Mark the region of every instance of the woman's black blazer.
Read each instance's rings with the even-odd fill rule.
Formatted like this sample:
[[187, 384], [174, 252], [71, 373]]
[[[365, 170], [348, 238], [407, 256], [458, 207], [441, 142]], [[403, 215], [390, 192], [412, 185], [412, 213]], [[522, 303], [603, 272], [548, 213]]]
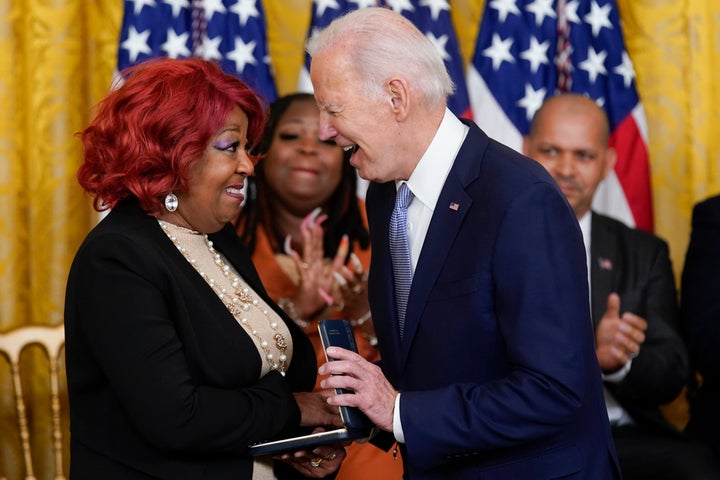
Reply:
[[251, 479], [253, 459], [246, 455], [246, 445], [294, 432], [300, 423], [300, 412], [291, 392], [313, 389], [317, 367], [312, 345], [302, 331], [268, 297], [248, 254], [230, 225], [210, 236], [217, 250], [222, 252], [250, 287], [267, 301], [289, 327], [293, 338], [294, 353], [286, 377], [274, 371], [260, 378], [261, 358], [250, 337], [163, 232], [155, 218], [145, 214], [134, 199], [120, 202], [88, 235], [75, 256], [68, 279], [65, 309], [66, 357], [71, 426], [71, 458], [70, 475], [73, 480], [90, 479]]

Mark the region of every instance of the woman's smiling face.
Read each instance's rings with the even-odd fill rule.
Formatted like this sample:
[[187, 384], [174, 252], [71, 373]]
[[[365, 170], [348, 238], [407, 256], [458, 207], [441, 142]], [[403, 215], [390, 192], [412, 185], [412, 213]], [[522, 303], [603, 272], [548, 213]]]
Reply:
[[192, 165], [188, 181], [188, 190], [177, 194], [179, 205], [175, 212], [168, 212], [160, 218], [204, 233], [211, 233], [222, 229], [225, 224], [235, 219], [239, 212], [245, 196], [241, 193], [245, 178], [253, 173], [254, 167], [247, 153], [247, 134], [248, 120], [246, 115], [237, 105], [230, 113], [226, 122], [212, 138], [201, 159]]
[[344, 157], [342, 149], [336, 145], [334, 141], [323, 141], [319, 139], [319, 112], [315, 101], [311, 98], [294, 100], [281, 116], [274, 133], [270, 147], [263, 161], [263, 169], [268, 185], [284, 204], [298, 206], [306, 203], [311, 209], [326, 202], [341, 182]]

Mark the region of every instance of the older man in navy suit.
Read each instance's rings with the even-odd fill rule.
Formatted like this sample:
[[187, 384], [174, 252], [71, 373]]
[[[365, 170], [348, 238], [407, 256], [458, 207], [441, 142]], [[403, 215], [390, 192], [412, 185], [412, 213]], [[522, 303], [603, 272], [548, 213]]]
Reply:
[[[320, 373], [334, 375], [322, 381], [325, 388], [349, 388], [353, 392], [329, 398], [329, 403], [359, 406], [388, 437], [391, 433], [402, 449], [406, 479], [545, 479], [558, 478], [606, 479], [620, 478], [603, 399], [600, 372], [594, 351], [582, 236], [568, 203], [543, 167], [490, 139], [474, 123], [457, 119], [445, 106], [453, 87], [437, 50], [409, 21], [388, 9], [359, 9], [334, 22], [307, 45], [312, 58], [311, 76], [321, 113], [321, 136], [353, 151], [350, 162], [371, 183], [366, 198], [373, 250], [368, 291], [382, 358], [381, 368], [344, 349], [330, 348], [327, 353], [337, 360], [321, 366]], [[396, 203], [396, 196], [410, 199], [406, 210]]]

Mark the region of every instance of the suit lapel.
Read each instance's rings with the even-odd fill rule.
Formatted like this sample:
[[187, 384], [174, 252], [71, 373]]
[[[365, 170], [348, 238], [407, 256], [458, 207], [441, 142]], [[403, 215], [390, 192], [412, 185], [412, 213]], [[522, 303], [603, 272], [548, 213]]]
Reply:
[[388, 319], [388, 321], [375, 321], [374, 326], [377, 336], [381, 341], [379, 345], [384, 367], [393, 379], [397, 377], [397, 371], [395, 367], [399, 365], [400, 353], [400, 343], [391, 257], [389, 245], [389, 222], [394, 206], [396, 193], [394, 181], [381, 184], [371, 183], [368, 189], [366, 202], [372, 245], [371, 266], [369, 272], [369, 292], [372, 312], [375, 319]]
[[600, 321], [606, 309], [608, 296], [612, 291], [612, 282], [614, 269], [618, 268], [616, 246], [615, 242], [607, 224], [596, 214], [592, 211], [591, 224], [590, 270], [591, 280], [592, 317], [594, 326]]
[[[408, 305], [406, 313], [404, 333], [401, 347], [403, 363], [406, 358], [414, 336], [431, 292], [444, 263], [451, 250], [453, 242], [472, 203], [471, 197], [467, 194], [455, 175], [451, 171], [441, 192], [426, 235], [414, 275], [408, 300]], [[456, 210], [453, 205], [458, 205]]]
[[413, 277], [406, 314], [404, 334], [401, 345], [400, 372], [403, 370], [415, 335], [432, 290], [444, 263], [451, 251], [455, 239], [472, 204], [472, 199], [466, 192], [466, 186], [478, 178], [483, 154], [488, 146], [488, 138], [475, 124], [461, 119], [470, 129], [463, 143], [444, 184], [434, 210]]

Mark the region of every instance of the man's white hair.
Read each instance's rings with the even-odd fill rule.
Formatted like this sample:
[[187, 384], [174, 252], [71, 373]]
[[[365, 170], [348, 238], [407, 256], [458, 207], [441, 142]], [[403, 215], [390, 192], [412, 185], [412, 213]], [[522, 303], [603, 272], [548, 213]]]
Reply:
[[455, 87], [446, 68], [440, 53], [432, 42], [405, 17], [389, 9], [376, 7], [355, 10], [335, 20], [324, 29], [310, 38], [306, 45], [306, 50], [312, 57], [339, 43], [349, 47], [350, 61], [362, 80], [365, 96], [371, 98], [380, 95], [383, 91], [385, 82], [392, 77], [399, 77], [405, 79], [412, 90], [418, 91], [430, 108], [435, 107], [454, 92]]

